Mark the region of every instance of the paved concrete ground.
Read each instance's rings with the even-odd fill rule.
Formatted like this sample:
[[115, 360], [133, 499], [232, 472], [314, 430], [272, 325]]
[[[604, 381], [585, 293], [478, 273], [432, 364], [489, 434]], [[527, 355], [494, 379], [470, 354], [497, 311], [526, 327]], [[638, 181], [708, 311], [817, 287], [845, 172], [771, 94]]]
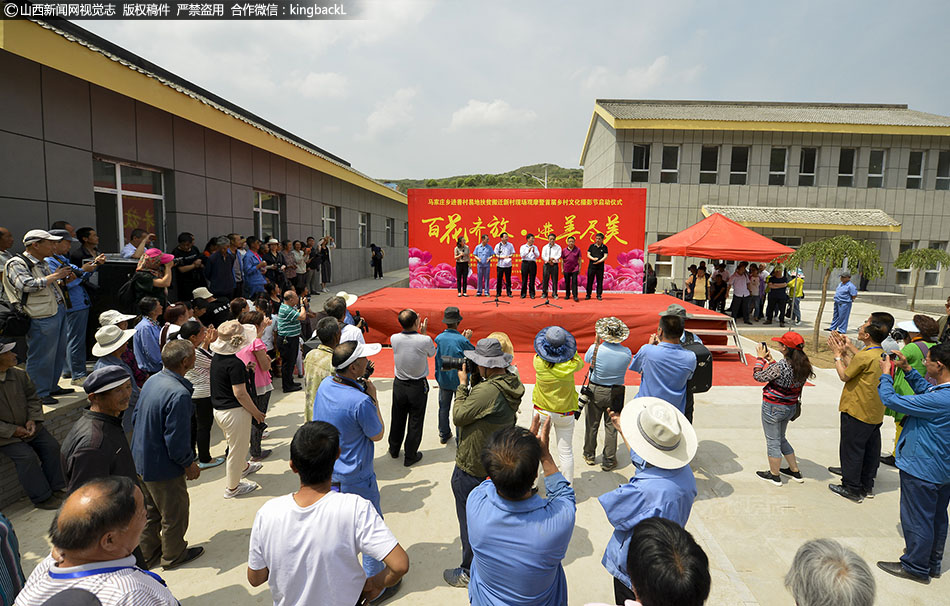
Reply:
[[[788, 436], [799, 457], [807, 482], [776, 487], [759, 480], [753, 472], [765, 467], [765, 444], [760, 422], [760, 389], [752, 387], [722, 387], [697, 397], [695, 422], [701, 445], [693, 462], [699, 493], [687, 527], [709, 555], [713, 581], [709, 605], [757, 604], [782, 606], [794, 604], [782, 583], [797, 548], [811, 537], [833, 537], [852, 547], [868, 561], [878, 582], [878, 604], [950, 604], [947, 580], [937, 580], [927, 587], [888, 576], [873, 566], [878, 559], [895, 560], [904, 548], [899, 526], [897, 470], [882, 466], [877, 478], [876, 498], [856, 504], [828, 492], [827, 484], [836, 480], [824, 468], [837, 464], [838, 418], [837, 405], [841, 384], [831, 370], [822, 370], [805, 393], [803, 417], [791, 425]], [[249, 529], [256, 511], [266, 500], [296, 490], [296, 477], [288, 468], [290, 438], [303, 419], [303, 397], [300, 392], [283, 397], [276, 391], [268, 421], [272, 437], [264, 445], [275, 449], [256, 478], [263, 488], [243, 499], [223, 500], [224, 472], [220, 467], [203, 473], [191, 486], [191, 527], [187, 535], [188, 542], [206, 546], [206, 554], [185, 568], [162, 574], [184, 606], [271, 603], [268, 588], [250, 589], [245, 577]], [[425, 459], [410, 469], [387, 456], [385, 440], [377, 445], [376, 467], [386, 521], [409, 554], [412, 566], [395, 604], [467, 604], [467, 592], [444, 585], [441, 570], [458, 565], [460, 550], [450, 479], [455, 453], [453, 444], [439, 445], [436, 427], [437, 398], [431, 392], [422, 449]], [[620, 455], [620, 468], [608, 473], [585, 465], [580, 455], [583, 433], [579, 426], [574, 434], [577, 523], [565, 563], [571, 605], [594, 601], [612, 603], [611, 578], [599, 563], [611, 531], [596, 497], [624, 482], [631, 471], [628, 456]], [[8, 512], [20, 539], [26, 574], [48, 551], [44, 535], [53, 513], [33, 509], [22, 501]], [[390, 380], [378, 381], [388, 426]], [[523, 425], [529, 423], [530, 386], [518, 418]], [[870, 310], [856, 302], [852, 325], [858, 325]], [[893, 440], [893, 424], [887, 419], [883, 428], [885, 446]], [[213, 454], [223, 454], [220, 432], [215, 428]], [[817, 301], [805, 301], [803, 313], [813, 317]], [[891, 310], [902, 320], [911, 312]], [[752, 352], [753, 341], [743, 340], [747, 351]]]

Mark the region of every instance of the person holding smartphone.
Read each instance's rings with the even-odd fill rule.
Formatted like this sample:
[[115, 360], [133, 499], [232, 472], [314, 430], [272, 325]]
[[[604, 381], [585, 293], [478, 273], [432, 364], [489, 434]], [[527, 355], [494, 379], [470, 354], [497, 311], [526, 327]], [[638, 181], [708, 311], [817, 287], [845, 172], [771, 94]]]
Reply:
[[[630, 349], [620, 344], [629, 337], [629, 328], [617, 317], [606, 317], [598, 320], [595, 325], [596, 340], [586, 352], [584, 361], [590, 364], [589, 384], [593, 395], [586, 408], [585, 417], [585, 438], [583, 452], [585, 462], [591, 466], [596, 465], [597, 435], [602, 421], [604, 426], [605, 438], [601, 468], [604, 472], [616, 468], [617, 433], [608, 413], [612, 409], [619, 413], [623, 404], [625, 372], [631, 361], [633, 355]], [[619, 398], [619, 408], [615, 401]]]

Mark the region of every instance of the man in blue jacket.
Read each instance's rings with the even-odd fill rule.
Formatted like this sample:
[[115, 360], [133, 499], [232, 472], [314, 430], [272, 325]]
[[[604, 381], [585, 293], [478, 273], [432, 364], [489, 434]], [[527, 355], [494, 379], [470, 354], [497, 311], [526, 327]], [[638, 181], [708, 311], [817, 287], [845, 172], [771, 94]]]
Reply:
[[197, 479], [200, 472], [191, 447], [191, 419], [194, 406], [192, 400], [193, 386], [184, 376], [195, 365], [195, 349], [189, 341], [177, 339], [169, 342], [162, 351], [163, 369], [148, 379], [142, 388], [134, 415], [134, 431], [132, 445], [132, 453], [137, 473], [140, 478], [146, 505], [147, 522], [139, 544], [150, 569], [161, 561], [165, 570], [175, 568], [203, 554], [203, 547], [188, 547], [184, 537], [188, 527], [190, 504], [186, 481]]
[[445, 444], [452, 438], [449, 417], [454, 396], [460, 383], [457, 370], [442, 370], [442, 357], [463, 358], [463, 351], [476, 349], [469, 340], [473, 332], [469, 329], [462, 332], [458, 332], [458, 326], [462, 319], [459, 308], [452, 306], [445, 309], [443, 319], [446, 329], [435, 338], [435, 342], [437, 350], [435, 358], [436, 379], [439, 386], [439, 403], [438, 424], [441, 444]]
[[[927, 375], [937, 383], [932, 385], [913, 369], [903, 354], [898, 353], [899, 360], [881, 359], [882, 373], [878, 389], [881, 402], [892, 410], [907, 415], [896, 449], [896, 465], [900, 471], [900, 519], [906, 547], [904, 555], [896, 562], [877, 562], [878, 567], [892, 575], [926, 584], [941, 574], [942, 559], [948, 531], [948, 506], [950, 502], [950, 344], [942, 343], [931, 348], [925, 360]], [[894, 366], [902, 369], [906, 380], [916, 395], [897, 395], [894, 390], [892, 372]]]

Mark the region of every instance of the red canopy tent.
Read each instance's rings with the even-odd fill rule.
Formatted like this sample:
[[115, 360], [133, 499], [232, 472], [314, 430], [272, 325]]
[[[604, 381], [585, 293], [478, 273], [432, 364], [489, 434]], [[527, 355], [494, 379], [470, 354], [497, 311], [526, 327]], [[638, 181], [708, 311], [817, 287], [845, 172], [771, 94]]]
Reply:
[[648, 253], [666, 256], [676, 256], [715, 259], [759, 261], [767, 262], [780, 257], [786, 257], [795, 252], [792, 248], [778, 243], [717, 213], [680, 232], [648, 246]]

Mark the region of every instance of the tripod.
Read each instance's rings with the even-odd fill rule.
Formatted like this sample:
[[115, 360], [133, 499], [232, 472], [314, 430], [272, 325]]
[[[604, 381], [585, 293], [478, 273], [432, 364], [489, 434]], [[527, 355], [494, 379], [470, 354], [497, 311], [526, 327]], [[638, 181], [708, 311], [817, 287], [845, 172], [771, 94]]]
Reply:
[[496, 297], [487, 301], [483, 301], [482, 304], [490, 304], [494, 303], [497, 307], [501, 304], [511, 304], [511, 302], [510, 301], [506, 301], [500, 300], [498, 295], [496, 293]]
[[533, 308], [536, 308], [544, 306], [551, 306], [559, 309], [563, 308], [559, 305], [552, 303], [551, 303], [550, 299], [545, 298], [545, 300], [541, 303], [537, 305], [533, 306]]

